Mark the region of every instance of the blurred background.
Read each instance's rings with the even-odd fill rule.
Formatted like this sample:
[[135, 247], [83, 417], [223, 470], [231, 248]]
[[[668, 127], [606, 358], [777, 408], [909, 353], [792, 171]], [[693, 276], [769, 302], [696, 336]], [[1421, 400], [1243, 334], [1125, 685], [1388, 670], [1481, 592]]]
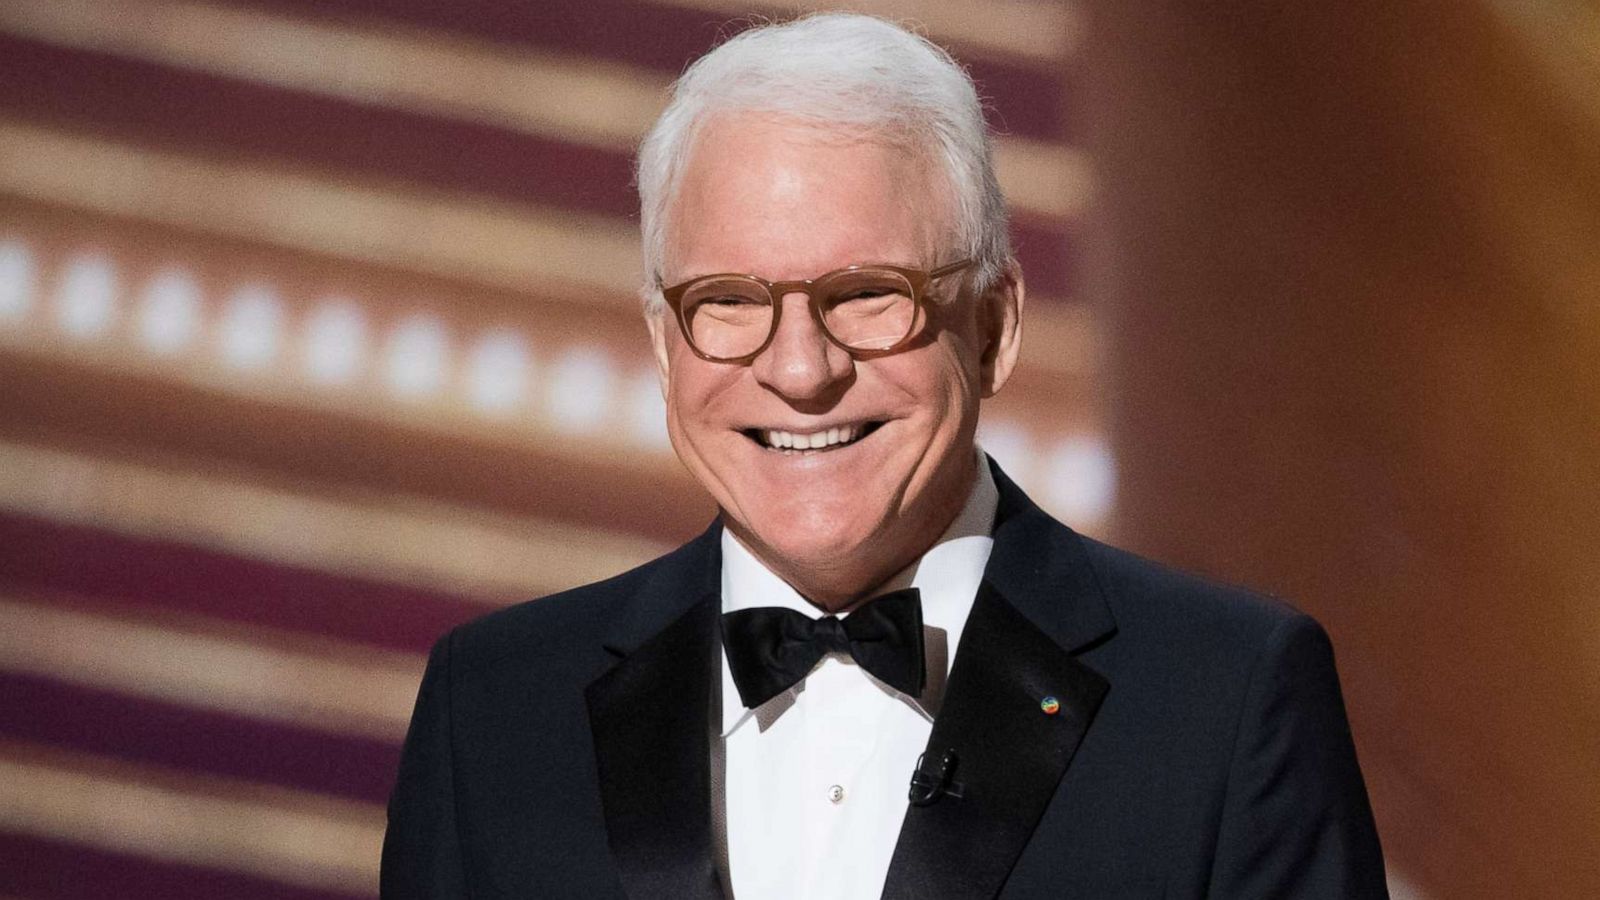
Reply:
[[[0, 0], [0, 895], [18, 898], [372, 898], [385, 802], [426, 648], [448, 627], [491, 608], [618, 572], [701, 530], [713, 512], [672, 457], [634, 293], [638, 272], [631, 150], [685, 63], [751, 20], [815, 7], [773, 0], [590, 0], [580, 3], [395, 0]], [[1600, 10], [1576, 0], [1358, 0], [1337, 4], [1160, 0], [865, 0], [842, 5], [914, 22], [966, 63], [992, 105], [1001, 172], [1030, 289], [1022, 372], [985, 414], [983, 443], [1045, 507], [1080, 530], [1211, 576], [1288, 597], [1330, 628], [1397, 898], [1600, 897]]]

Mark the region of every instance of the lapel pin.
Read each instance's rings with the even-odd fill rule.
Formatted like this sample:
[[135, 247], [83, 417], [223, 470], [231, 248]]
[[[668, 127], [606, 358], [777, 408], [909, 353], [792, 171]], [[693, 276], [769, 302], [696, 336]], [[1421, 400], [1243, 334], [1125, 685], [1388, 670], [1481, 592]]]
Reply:
[[1047, 715], [1055, 715], [1060, 711], [1061, 705], [1057, 698], [1050, 696], [1045, 696], [1040, 703], [1040, 709]]

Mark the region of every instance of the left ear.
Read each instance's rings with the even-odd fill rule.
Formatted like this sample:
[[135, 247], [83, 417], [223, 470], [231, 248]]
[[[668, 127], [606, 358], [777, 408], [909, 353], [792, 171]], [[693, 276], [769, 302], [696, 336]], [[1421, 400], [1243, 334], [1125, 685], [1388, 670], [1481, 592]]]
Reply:
[[1022, 317], [1025, 294], [1025, 285], [1020, 267], [1014, 259], [1008, 261], [993, 285], [978, 299], [981, 311], [980, 327], [982, 334], [981, 379], [982, 397], [994, 397], [1009, 379], [1019, 359], [1022, 336]]
[[673, 325], [666, 321], [668, 314], [665, 310], [651, 310], [644, 313], [645, 322], [649, 332], [652, 351], [656, 363], [660, 386], [664, 398], [668, 395], [670, 375], [670, 354], [667, 331]]

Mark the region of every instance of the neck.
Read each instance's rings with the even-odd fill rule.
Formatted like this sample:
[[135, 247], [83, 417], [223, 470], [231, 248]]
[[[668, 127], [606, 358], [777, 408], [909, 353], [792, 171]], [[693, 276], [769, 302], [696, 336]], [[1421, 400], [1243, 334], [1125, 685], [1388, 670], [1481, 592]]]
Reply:
[[949, 530], [970, 499], [977, 474], [975, 465], [969, 464], [960, 477], [957, 488], [946, 492], [924, 513], [900, 518], [905, 527], [900, 535], [888, 534], [877, 537], [852, 552], [815, 560], [798, 560], [784, 557], [757, 536], [729, 522], [730, 531], [762, 564], [789, 584], [811, 604], [832, 615], [847, 612], [874, 596], [908, 570]]

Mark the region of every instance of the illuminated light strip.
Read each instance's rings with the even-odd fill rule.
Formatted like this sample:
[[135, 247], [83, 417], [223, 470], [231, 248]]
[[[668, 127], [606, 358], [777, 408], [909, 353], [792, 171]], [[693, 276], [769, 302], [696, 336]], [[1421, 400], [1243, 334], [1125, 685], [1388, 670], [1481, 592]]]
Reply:
[[999, 56], [1058, 65], [1072, 56], [1081, 43], [1084, 27], [1080, 6], [1070, 0], [902, 0], [851, 0], [825, 3], [784, 0], [646, 0], [659, 5], [705, 10], [732, 15], [749, 15], [753, 10], [775, 15], [789, 15], [821, 9], [858, 11], [926, 27], [932, 37], [942, 41], [952, 41]]
[[[412, 402], [385, 402], [381, 392], [335, 392], [326, 398], [287, 377], [273, 380], [272, 373], [229, 373], [209, 367], [198, 374], [165, 359], [139, 353], [130, 346], [87, 349], [72, 343], [62, 348], [33, 334], [25, 322], [12, 343], [20, 354], [69, 357], [76, 363], [100, 361], [109, 372], [148, 373], [167, 376], [190, 374], [196, 383], [234, 393], [302, 407], [327, 408], [367, 418], [400, 419], [435, 429], [481, 427], [483, 423], [457, 414], [449, 405], [419, 406]], [[1080, 423], [1063, 436], [1058, 422], [1036, 431], [1028, 426], [1007, 426], [1008, 444], [1033, 449], [1005, 460], [1022, 483], [1046, 488], [1046, 504], [1077, 524], [1089, 524], [1104, 518], [1109, 509], [1114, 476], [1111, 460], [1092, 423]], [[1036, 312], [1025, 320], [1024, 365], [1018, 372], [1020, 385], [1039, 376], [1070, 379], [1065, 386], [1059, 381], [1035, 382], [1039, 390], [1083, 388], [1071, 382], [1091, 377], [1097, 366], [1097, 342], [1090, 309], [1067, 306]], [[658, 404], [660, 398], [652, 375], [642, 375], [639, 383], [614, 391], [619, 369], [598, 350], [578, 345], [569, 347], [546, 380], [547, 395], [593, 398], [592, 408], [617, 409], [638, 406], [630, 397], [641, 392]], [[624, 428], [606, 427], [567, 436], [553, 445], [588, 459], [601, 441], [625, 443], [636, 452], [612, 456], [618, 462], [677, 478], [680, 474], [663, 449]], [[594, 569], [570, 573], [571, 583], [585, 582], [629, 567], [630, 563], [663, 548], [625, 542], [609, 560], [593, 561]], [[291, 527], [268, 530], [262, 541], [271, 556], [284, 551], [278, 542], [288, 542], [288, 561], [324, 567], [327, 559], [306, 559], [297, 528]], [[587, 537], [563, 531], [535, 537], [558, 559], [572, 557], [567, 548]], [[359, 535], [369, 514], [358, 510], [333, 518], [327, 533]], [[409, 524], [402, 527], [426, 545], [414, 554], [424, 567], [435, 542], [422, 534], [434, 534], [425, 520], [440, 511], [420, 510], [425, 522], [414, 530]], [[1077, 473], [1068, 484], [1057, 484], [1058, 478], [1039, 483], [1029, 478], [1037, 454], [1040, 460], [1039, 472]], [[354, 559], [356, 574], [369, 567], [389, 569], [384, 551], [377, 549], [372, 557]], [[337, 554], [341, 563], [352, 562], [337, 535], [313, 544]], [[252, 495], [238, 498], [242, 508], [274, 508], [274, 499]], [[541, 410], [546, 419], [539, 427], [559, 431], [562, 427], [560, 409]], [[38, 485], [76, 482], [65, 474], [44, 474], [28, 481]], [[475, 551], [494, 546], [519, 557], [515, 544], [472, 542]], [[182, 483], [151, 489], [154, 495], [185, 494]], [[448, 570], [438, 582], [451, 591], [461, 588]], [[630, 413], [659, 420], [663, 411], [640, 409]], [[574, 378], [607, 383], [559, 387]], [[492, 564], [461, 567], [493, 574], [497, 568]], [[252, 538], [248, 527], [233, 539], [247, 545]], [[374, 544], [359, 545], [357, 551], [382, 545], [382, 538], [373, 537]], [[1074, 484], [1094, 484], [1093, 489], [1079, 490]], [[1038, 414], [1020, 416], [1038, 424]], [[1080, 476], [1087, 470], [1095, 476], [1085, 482]], [[461, 560], [471, 558], [472, 549], [459, 556]], [[379, 570], [371, 575], [383, 579], [387, 573]], [[16, 240], [26, 256], [27, 244]], [[542, 593], [545, 589], [535, 585], [532, 593]], [[1021, 408], [1010, 411], [1013, 416], [1023, 412]], [[568, 422], [567, 430], [580, 426]], [[177, 538], [193, 540], [180, 533]], [[310, 511], [298, 509], [292, 515]]]
[[[630, 310], [636, 309], [637, 232], [623, 221], [551, 217], [528, 220], [524, 235], [513, 217], [487, 215], [471, 205], [461, 207], [254, 168], [199, 161], [0, 121], [0, 188], [38, 200], [122, 216], [134, 216], [321, 253], [334, 253], [356, 262], [377, 262], [473, 282], [489, 279], [502, 286], [548, 296], [552, 279], [586, 279], [591, 290], [572, 292], [570, 299]], [[1056, 375], [1081, 376], [1091, 373], [1097, 340], [1088, 309], [1034, 294], [1026, 320], [1023, 365]], [[299, 209], [276, 194], [281, 189], [298, 189], [309, 202]], [[240, 197], [239, 203], [216, 204], [212, 196]], [[480, 243], [475, 227], [489, 229]]]
[[[243, 546], [246, 556], [254, 552], [249, 545], [257, 541], [267, 548], [266, 557], [312, 567], [328, 567], [331, 557], [336, 565], [349, 565], [352, 573], [385, 580], [400, 571], [407, 580], [443, 586], [451, 591], [479, 592], [457, 581], [463, 570], [480, 585], [503, 585], [514, 589], [513, 597], [585, 582], [622, 570], [664, 547], [624, 539], [613, 548], [617, 556], [586, 560], [593, 568], [566, 573], [556, 564], [552, 578], [569, 578], [565, 583], [520, 590], [517, 575], [499, 579], [502, 569], [489, 558], [476, 563], [478, 553], [522, 559], [522, 545], [513, 540], [470, 540], [465, 551], [445, 553], [445, 570], [429, 570], [430, 553], [449, 540], [439, 540], [431, 517], [450, 517], [460, 513], [447, 508], [418, 508], [418, 519], [397, 525], [419, 542], [397, 555], [391, 541], [377, 533], [351, 549], [349, 539], [367, 532], [372, 520], [380, 519], [384, 509], [309, 509], [297, 507], [281, 516], [245, 517], [243, 525], [220, 510], [215, 514], [230, 523], [216, 529], [225, 550]], [[1079, 525], [1093, 524], [1108, 514], [1114, 475], [1109, 453], [1094, 436], [1098, 430], [1090, 423], [1078, 424], [1067, 437], [1058, 433], [1059, 423], [1037, 432], [1020, 424], [1006, 425], [1007, 444], [1028, 449], [1004, 459], [1021, 483], [1042, 489], [1046, 504]], [[1018, 373], [1028, 379], [1033, 369], [1074, 380], [1090, 379], [1098, 364], [1092, 314], [1085, 306], [1066, 306], [1035, 313], [1027, 319], [1025, 347], [1027, 366]], [[82, 349], [73, 347], [50, 351], [50, 341], [41, 341], [24, 326], [14, 344], [22, 353], [69, 357], [79, 364], [99, 361], [111, 372], [183, 373], [188, 370], [171, 370], [165, 359], [150, 359], [127, 348]], [[538, 441], [540, 446], [591, 458], [595, 440], [620, 440], [636, 451], [612, 456], [620, 463], [661, 472], [662, 477], [682, 477], [665, 452], [656, 453], [654, 444], [642, 444], [627, 429], [601, 428], [580, 442], [551, 435]], [[374, 403], [376, 396], [344, 393], [333, 397], [343, 402], [330, 407], [367, 418], [380, 415], [440, 430], [462, 418], [450, 414], [450, 408]], [[197, 383], [252, 397], [308, 407], [329, 407], [306, 388], [272, 392], [272, 377], [256, 373], [227, 380], [207, 380], [197, 375]], [[28, 476], [21, 484], [39, 485], [21, 503], [24, 510], [45, 507], [55, 496], [43, 485], [82, 484], [85, 477], [65, 462], [59, 470], [52, 464], [39, 464], [37, 477]], [[639, 383], [618, 393], [593, 386], [549, 391], [563, 396], [590, 397], [598, 407], [633, 406], [630, 394], [641, 392], [659, 403], [653, 375], [646, 375]], [[533, 552], [548, 551], [551, 559], [580, 559], [569, 551], [572, 546], [581, 546], [590, 534], [559, 531], [534, 536], [540, 545]], [[193, 517], [182, 507], [169, 516], [148, 516], [147, 511], [135, 512], [131, 531], [148, 534], [147, 528], [170, 528]], [[567, 349], [575, 370], [603, 367], [606, 381], [617, 380], [612, 366], [580, 347]], [[260, 496], [244, 491], [229, 505], [245, 508], [279, 509], [283, 496]], [[197, 489], [178, 480], [172, 484], [158, 484], [146, 491], [151, 497], [188, 496]], [[299, 528], [287, 520], [303, 514], [325, 518], [327, 528]], [[216, 547], [215, 538], [199, 538], [179, 528], [170, 534], [183, 541]], [[1075, 475], [1069, 479], [1035, 480], [1030, 474], [1036, 467], [1043, 475], [1053, 471]], [[227, 490], [201, 490], [205, 498], [233, 494]], [[267, 528], [266, 532], [253, 532], [265, 522], [285, 522], [282, 527]], [[326, 540], [300, 541], [306, 533], [326, 535]], [[23, 472], [36, 471], [33, 465], [17, 463], [10, 467]], [[112, 512], [94, 511], [86, 524], [94, 524], [93, 516], [114, 516]], [[664, 412], [640, 409], [657, 422]], [[1045, 382], [1036, 388], [1059, 389], [1063, 384]], [[128, 488], [121, 488], [113, 496], [128, 496]], [[419, 564], [405, 565], [413, 556]], [[1024, 420], [1038, 420], [1038, 416], [1023, 416]], [[1085, 470], [1095, 477], [1085, 481]], [[639, 450], [649, 450], [648, 460]], [[420, 566], [423, 575], [413, 577]], [[1023, 412], [1014, 408], [1010, 416]], [[17, 242], [26, 251], [27, 243]]]
[[[478, 122], [610, 151], [631, 153], [663, 104], [670, 81], [651, 71], [610, 64], [565, 60], [544, 54], [516, 53], [461, 41], [303, 21], [260, 12], [169, 0], [17, 0], [0, 6], [0, 29], [58, 45], [102, 52], [368, 104]], [[1016, 210], [1059, 219], [1080, 214], [1092, 187], [1091, 171], [1084, 153], [1044, 142], [1005, 137], [996, 142], [997, 177]], [[961, 23], [1009, 23], [1006, 30], [1045, 35], [1064, 9], [1051, 2], [1012, 12], [1012, 5], [974, 6], [955, 14]], [[874, 4], [907, 7], [906, 16], [927, 21], [944, 7], [917, 0]], [[1047, 22], [1043, 28], [1027, 24], [1037, 19]]]
[[0, 508], [150, 538], [172, 540], [249, 557], [409, 585], [422, 585], [478, 598], [535, 596], [613, 576], [670, 549], [666, 545], [608, 532], [548, 522], [498, 521], [489, 515], [420, 502], [341, 502], [222, 479], [196, 472], [176, 472], [28, 446], [0, 443]]
[[355, 260], [547, 294], [561, 283], [584, 287], [616, 302], [633, 304], [640, 279], [637, 230], [625, 222], [480, 200], [391, 191], [260, 166], [210, 161], [82, 137], [13, 122], [0, 122], [0, 190], [37, 200], [267, 242], [317, 254], [333, 254]]
[[328, 646], [318, 653], [303, 652], [0, 598], [0, 668], [72, 683], [266, 720], [289, 722], [325, 731], [399, 742], [404, 735], [425, 661], [420, 656], [342, 645]]
[[375, 895], [384, 826], [383, 809], [287, 789], [198, 778], [162, 771], [148, 773], [121, 763], [0, 745], [0, 829], [162, 860], [260, 876], [285, 884]]
[[[193, 264], [176, 261], [170, 244], [157, 256], [126, 238], [88, 226], [80, 234], [0, 235], [0, 291], [13, 313], [0, 321], [0, 350], [33, 360], [61, 360], [75, 367], [92, 366], [111, 376], [151, 376], [278, 405], [500, 441], [560, 437], [539, 443], [540, 451], [592, 462], [596, 450], [628, 449], [621, 461], [668, 481], [683, 475], [668, 452], [661, 395], [635, 307], [551, 304], [535, 310], [526, 298], [471, 308], [484, 292], [467, 285], [440, 286], [401, 306], [388, 298], [407, 292], [406, 276], [390, 273], [363, 283], [362, 273], [345, 273], [350, 290], [302, 275], [290, 260], [267, 272], [252, 259], [233, 277], [234, 261], [209, 259], [204, 248], [188, 248]], [[88, 335], [67, 329], [63, 314], [88, 302], [100, 324]], [[181, 335], [180, 343], [152, 342], [152, 328]], [[86, 288], [82, 272], [98, 273]], [[570, 415], [576, 401], [583, 415]]]

